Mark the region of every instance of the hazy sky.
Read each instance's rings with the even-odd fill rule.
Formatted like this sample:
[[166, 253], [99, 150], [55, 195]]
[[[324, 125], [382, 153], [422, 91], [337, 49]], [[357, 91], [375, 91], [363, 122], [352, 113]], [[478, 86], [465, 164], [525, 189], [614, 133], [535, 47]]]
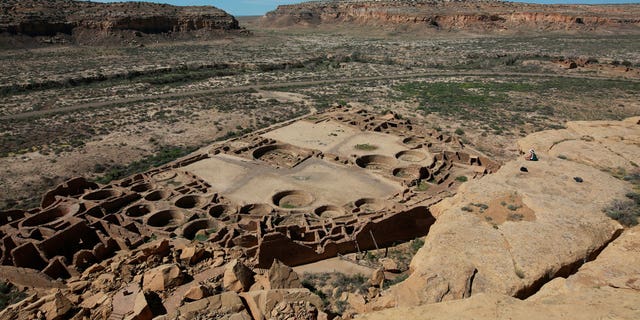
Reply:
[[[299, 0], [137, 0], [139, 1], [152, 2], [167, 3], [175, 5], [212, 5], [224, 10], [236, 16], [249, 15], [262, 15], [268, 11], [273, 10], [280, 4], [289, 4], [303, 2]], [[521, 2], [546, 3], [572, 3], [595, 4], [631, 3], [640, 3], [640, 0], [533, 0], [531, 1], [518, 1]], [[102, 2], [120, 2], [125, 0], [116, 1], [108, 0], [94, 0]]]

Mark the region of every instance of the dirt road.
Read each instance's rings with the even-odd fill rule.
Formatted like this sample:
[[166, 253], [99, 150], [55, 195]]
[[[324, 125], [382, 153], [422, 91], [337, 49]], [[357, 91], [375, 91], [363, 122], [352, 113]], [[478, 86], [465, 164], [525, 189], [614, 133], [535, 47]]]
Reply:
[[[176, 98], [198, 95], [239, 92], [251, 90], [264, 90], [285, 87], [303, 87], [332, 84], [366, 81], [388, 80], [414, 78], [429, 78], [469, 76], [498, 77], [525, 77], [548, 78], [606, 79], [619, 80], [615, 78], [590, 76], [547, 74], [535, 73], [503, 73], [481, 72], [453, 72], [431, 73], [421, 72], [423, 73], [414, 73], [387, 75], [335, 79], [314, 80], [273, 83], [261, 83], [250, 85], [180, 92], [136, 97], [119, 99], [82, 104], [54, 109], [33, 111], [3, 116], [0, 116], [0, 121], [36, 118], [51, 114], [64, 113], [80, 110], [105, 107], [120, 104], [152, 100]], [[632, 82], [640, 82], [640, 80], [632, 79], [619, 79]]]

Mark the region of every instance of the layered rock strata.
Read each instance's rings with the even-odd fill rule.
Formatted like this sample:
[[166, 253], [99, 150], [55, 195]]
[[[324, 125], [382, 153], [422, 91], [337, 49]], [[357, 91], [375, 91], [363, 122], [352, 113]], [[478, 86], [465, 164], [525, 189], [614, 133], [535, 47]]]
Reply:
[[382, 27], [413, 26], [439, 30], [459, 31], [506, 30], [548, 31], [553, 30], [583, 30], [636, 28], [640, 26], [640, 6], [636, 5], [615, 6], [611, 5], [548, 5], [519, 3], [496, 1], [316, 1], [299, 4], [279, 6], [275, 11], [267, 13], [263, 19], [264, 25], [280, 27], [293, 26], [333, 25], [344, 23], [351, 23]]

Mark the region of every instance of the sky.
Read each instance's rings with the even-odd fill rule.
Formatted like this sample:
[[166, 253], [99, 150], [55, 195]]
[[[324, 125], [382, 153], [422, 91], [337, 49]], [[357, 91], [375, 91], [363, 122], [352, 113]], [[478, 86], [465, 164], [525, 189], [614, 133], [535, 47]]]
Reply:
[[[189, 5], [211, 5], [222, 9], [235, 16], [262, 15], [269, 11], [274, 10], [278, 5], [304, 2], [300, 0], [137, 0], [140, 1], [165, 3], [184, 6]], [[529, 1], [516, 1], [514, 2], [549, 3], [564, 3], [573, 4], [577, 3], [586, 4], [602, 4], [625, 3], [640, 3], [640, 0], [533, 0]], [[94, 0], [101, 2], [119, 2], [127, 0]]]

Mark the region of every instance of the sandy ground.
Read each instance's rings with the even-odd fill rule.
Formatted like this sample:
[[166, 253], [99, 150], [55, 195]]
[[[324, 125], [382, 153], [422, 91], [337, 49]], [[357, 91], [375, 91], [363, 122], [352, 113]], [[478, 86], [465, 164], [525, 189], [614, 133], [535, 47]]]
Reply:
[[300, 266], [294, 267], [294, 271], [301, 275], [305, 273], [316, 273], [337, 272], [342, 273], [348, 275], [353, 275], [360, 274], [368, 276], [374, 271], [374, 269], [356, 264], [342, 259], [338, 257], [332, 258]]
[[323, 152], [329, 151], [350, 137], [359, 132], [358, 130], [332, 121], [327, 121], [319, 123], [314, 123], [306, 121], [299, 121], [290, 125], [267, 133], [263, 135], [264, 137], [285, 142], [299, 147], [311, 149], [317, 149]]
[[358, 168], [348, 168], [318, 159], [312, 158], [291, 169], [283, 168], [277, 169], [257, 160], [248, 161], [242, 158], [225, 155], [217, 155], [212, 158], [203, 160], [189, 165], [184, 169], [199, 176], [212, 185], [214, 190], [225, 193], [231, 199], [241, 204], [258, 203], [267, 203], [272, 204], [272, 196], [278, 192], [289, 190], [303, 190], [312, 194], [314, 200], [309, 207], [331, 204], [340, 206], [364, 197], [388, 197], [401, 190], [400, 185], [396, 182], [376, 176], [366, 170]]

